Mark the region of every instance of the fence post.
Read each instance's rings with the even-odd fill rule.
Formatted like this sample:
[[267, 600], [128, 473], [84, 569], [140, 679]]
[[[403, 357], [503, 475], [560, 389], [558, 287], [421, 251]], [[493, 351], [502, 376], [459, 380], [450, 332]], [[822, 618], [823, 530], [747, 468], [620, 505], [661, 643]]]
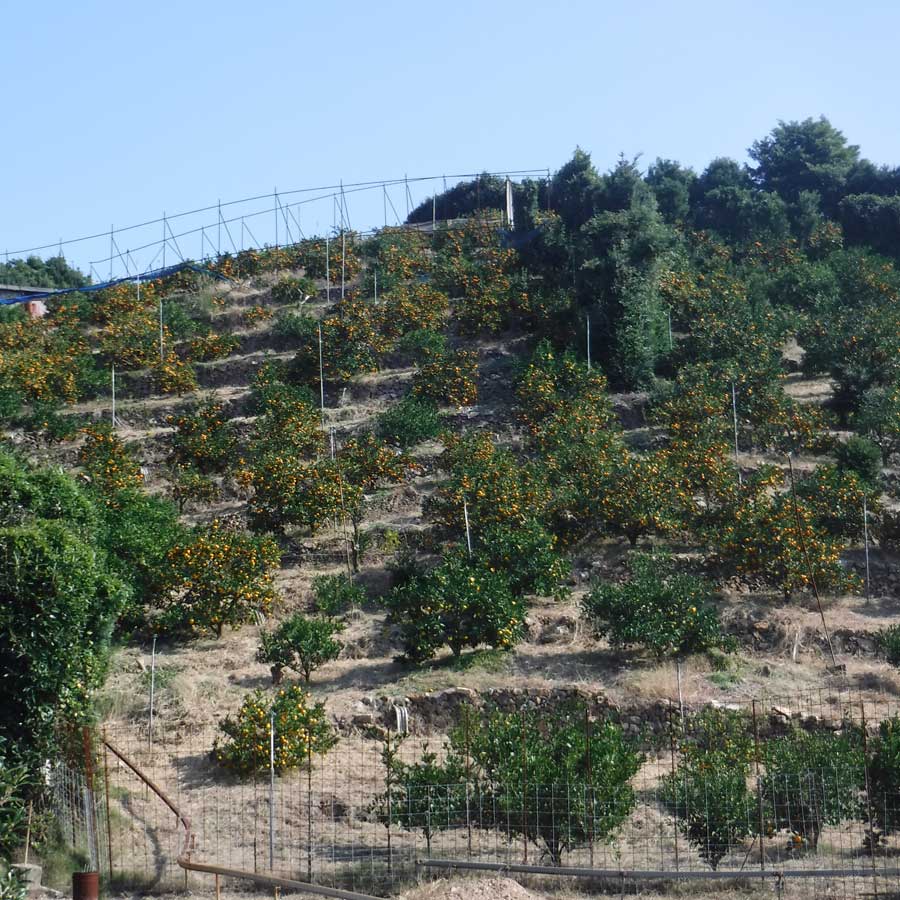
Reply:
[[878, 897], [875, 835], [873, 814], [871, 798], [871, 787], [869, 767], [868, 740], [864, 701], [860, 700], [861, 721], [863, 741], [865, 785], [867, 816], [869, 828], [869, 851], [872, 868], [873, 885], [874, 897]]
[[269, 725], [269, 746], [269, 761], [270, 765], [269, 794], [269, 868], [270, 873], [274, 871], [274, 803], [275, 781], [275, 714], [274, 709], [270, 710]]
[[391, 781], [393, 760], [391, 754], [390, 731], [388, 727], [385, 738], [386, 746], [385, 756], [387, 761], [386, 772], [386, 792], [388, 812], [387, 821], [387, 845], [388, 867], [389, 876], [392, 883], [393, 881], [392, 838], [392, 785]]
[[107, 837], [107, 844], [109, 873], [108, 873], [110, 881], [112, 880], [114, 871], [113, 856], [111, 822], [110, 803], [109, 765], [108, 758], [108, 750], [106, 744], [106, 730], [104, 729], [102, 736], [104, 756], [105, 810]]
[[312, 760], [313, 756], [312, 749], [312, 734], [308, 729], [307, 736], [308, 766], [307, 771], [307, 824], [308, 828], [307, 841], [307, 880], [312, 883], [312, 828], [313, 824], [312, 809]]
[[465, 773], [466, 777], [465, 790], [465, 805], [467, 836], [467, 853], [470, 859], [472, 855], [472, 830], [470, 812], [470, 792], [471, 770], [470, 741], [470, 724], [471, 710], [465, 707], [463, 715], [465, 750]]
[[83, 726], [82, 735], [85, 769], [85, 787], [84, 804], [89, 854], [91, 867], [95, 871], [99, 869], [98, 850], [98, 835], [94, 810], [93, 750], [89, 726]]
[[757, 703], [755, 699], [752, 702], [752, 715], [754, 734], [754, 744], [755, 770], [757, 786], [759, 830], [760, 858], [760, 869], [765, 870], [764, 825], [764, 817], [760, 770], [760, 754], [759, 735], [757, 711]]
[[677, 799], [677, 793], [678, 787], [676, 779], [676, 764], [675, 739], [672, 712], [672, 708], [670, 704], [667, 711], [668, 715], [670, 746], [671, 769], [673, 789], [675, 802], [674, 844], [675, 866], [676, 871], [680, 871], [677, 816], [678, 812]]
[[527, 746], [525, 709], [523, 708], [520, 713], [521, 727], [521, 751], [522, 773], [522, 796], [521, 809], [523, 844], [523, 860], [524, 864], [528, 864], [527, 809]]
[[595, 806], [594, 802], [592, 770], [592, 727], [589, 708], [585, 705], [584, 715], [586, 750], [586, 769], [587, 783], [586, 787], [587, 793], [588, 811], [587, 834], [591, 868], [594, 864], [594, 855], [593, 832]]

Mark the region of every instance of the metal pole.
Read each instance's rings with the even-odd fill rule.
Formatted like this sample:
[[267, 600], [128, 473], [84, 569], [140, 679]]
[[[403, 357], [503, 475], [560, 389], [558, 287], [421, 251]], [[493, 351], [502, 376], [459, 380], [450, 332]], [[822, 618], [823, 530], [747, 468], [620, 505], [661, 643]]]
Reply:
[[318, 323], [318, 338], [319, 360], [320, 388], [320, 411], [323, 429], [325, 425], [324, 378], [323, 353], [323, 344], [321, 323]]
[[374, 270], [374, 300], [377, 304], [378, 295], [377, 272], [377, 267]]
[[521, 741], [522, 785], [522, 795], [521, 810], [523, 845], [523, 861], [525, 865], [528, 861], [527, 822], [527, 750], [526, 722], [525, 711], [526, 710], [522, 709], [520, 715]]
[[275, 248], [277, 251], [279, 244], [278, 212], [278, 202], [277, 187], [273, 189], [274, 202], [273, 209], [275, 224]]
[[591, 326], [589, 314], [586, 318], [586, 346], [587, 366], [589, 372], [591, 369]]
[[270, 712], [270, 774], [269, 797], [269, 868], [270, 872], [274, 872], [274, 814], [275, 760], [275, 714], [273, 708]]
[[436, 227], [436, 192], [432, 198], [432, 233], [434, 234]]
[[760, 848], [760, 869], [765, 870], [765, 849], [764, 840], [765, 836], [763, 802], [762, 792], [761, 787], [759, 731], [757, 713], [757, 705], [756, 700], [752, 700], [752, 715], [754, 734], [754, 744], [755, 770], [757, 785], [758, 809], [759, 842]]
[[341, 298], [343, 301], [345, 294], [345, 233], [342, 228], [341, 237], [341, 251], [342, 255], [341, 264]]
[[116, 405], [116, 393], [115, 370], [115, 363], [113, 362], [111, 366], [111, 398], [112, 402], [111, 415], [112, 426], [114, 430], [117, 426]]
[[676, 658], [676, 675], [678, 695], [680, 714], [682, 733], [684, 728], [684, 708], [682, 688], [681, 669], [681, 662], [680, 658]]
[[327, 302], [330, 303], [330, 243], [329, 238], [326, 233], [325, 246], [326, 251], [325, 255], [326, 281], [326, 292]]
[[150, 704], [149, 709], [148, 736], [148, 750], [152, 752], [153, 725], [154, 715], [155, 687], [156, 649], [157, 637], [154, 635], [152, 643], [151, 662]]
[[109, 281], [112, 281], [113, 277], [113, 265], [114, 243], [114, 227], [111, 223], [110, 238], [110, 256], [109, 277]]
[[739, 465], [739, 452], [738, 429], [738, 422], [736, 396], [736, 390], [734, 380], [731, 384], [732, 404], [733, 417], [734, 439], [734, 450], [735, 462], [738, 474], [738, 480], [742, 485], [742, 477]]
[[669, 350], [672, 351], [673, 347], [672, 321], [671, 314], [671, 310], [669, 310], [667, 314], [668, 324]]
[[467, 508], [467, 502], [465, 498], [463, 500], [463, 509], [468, 557], [471, 561], [472, 553], [472, 546], [469, 520]]
[[221, 255], [221, 226], [222, 222], [221, 207], [221, 201], [218, 199], [217, 204], [218, 215], [217, 222], [217, 257]]
[[867, 524], [868, 520], [867, 511], [867, 498], [864, 493], [863, 500], [863, 517], [864, 537], [865, 559], [865, 594], [867, 602], [871, 600], [870, 583], [870, 565], [869, 550], [868, 529]]
[[163, 221], [163, 236], [162, 259], [162, 266], [164, 270], [166, 267], [166, 252], [167, 242], [166, 231], [167, 227], [166, 218], [166, 213], [164, 210], [162, 219]]
[[159, 302], [159, 337], [160, 359], [163, 362], [165, 357], [164, 338], [163, 302], [161, 295], [160, 295]]

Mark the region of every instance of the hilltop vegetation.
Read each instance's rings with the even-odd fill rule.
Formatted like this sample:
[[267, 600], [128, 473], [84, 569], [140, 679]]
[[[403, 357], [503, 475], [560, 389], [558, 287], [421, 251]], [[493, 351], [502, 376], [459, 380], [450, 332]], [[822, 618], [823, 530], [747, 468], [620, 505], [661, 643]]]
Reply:
[[[751, 167], [717, 158], [699, 175], [671, 160], [657, 160], [644, 172], [628, 158], [603, 175], [580, 149], [549, 180], [515, 185], [515, 230], [500, 227], [505, 185], [488, 177], [457, 186], [413, 211], [410, 223], [455, 218], [436, 229], [385, 228], [376, 234], [223, 255], [201, 272], [56, 299], [42, 321], [11, 313], [0, 324], [0, 418], [15, 448], [0, 456], [0, 539], [4, 545], [0, 662], [18, 678], [0, 682], [0, 778], [53, 753], [70, 725], [92, 721], [91, 693], [102, 683], [113, 632], [124, 647], [156, 633], [187, 653], [201, 634], [223, 640], [263, 619], [258, 658], [280, 682], [288, 669], [302, 674], [311, 691], [344, 647], [338, 637], [353, 624], [364, 651], [380, 642], [412, 668], [448, 654], [456, 667], [488, 648], [510, 656], [528, 638], [534, 604], [569, 604], [591, 633], [631, 659], [755, 653], [728, 625], [735, 590], [776, 608], [817, 591], [850, 598], [864, 583], [854, 552], [867, 532], [879, 541], [886, 572], [898, 530], [894, 456], [900, 449], [900, 171], [870, 164], [827, 120], [782, 123], [750, 148]], [[237, 771], [252, 771], [259, 761], [240, 740], [265, 725], [263, 696], [250, 693], [228, 719], [218, 757]], [[324, 707], [294, 684], [308, 734], [315, 729], [324, 753], [335, 741]], [[74, 631], [90, 635], [83, 653], [58, 668], [59, 641]], [[109, 426], [109, 371], [119, 374], [120, 429]], [[788, 389], [800, 378], [821, 389], [810, 398]], [[327, 251], [329, 272], [345, 272], [345, 285], [325, 284]], [[637, 763], [619, 744], [626, 782]], [[575, 572], [597, 560], [595, 583]], [[302, 759], [302, 740], [280, 764]], [[788, 478], [788, 454], [803, 462]], [[599, 557], [612, 546], [617, 563]]]

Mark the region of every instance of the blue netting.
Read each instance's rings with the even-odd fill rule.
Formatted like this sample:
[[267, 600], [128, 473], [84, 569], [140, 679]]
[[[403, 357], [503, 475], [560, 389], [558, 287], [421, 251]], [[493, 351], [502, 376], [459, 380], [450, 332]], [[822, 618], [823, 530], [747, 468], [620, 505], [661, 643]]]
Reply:
[[0, 298], [0, 305], [6, 306], [38, 300], [42, 300], [51, 297], [74, 293], [90, 293], [105, 289], [119, 284], [139, 281], [149, 281], [167, 277], [180, 271], [191, 270], [224, 281], [232, 281], [228, 277], [214, 270], [189, 262], [184, 262], [143, 273], [139, 275], [123, 277], [109, 281], [78, 288], [66, 288], [8, 298]]

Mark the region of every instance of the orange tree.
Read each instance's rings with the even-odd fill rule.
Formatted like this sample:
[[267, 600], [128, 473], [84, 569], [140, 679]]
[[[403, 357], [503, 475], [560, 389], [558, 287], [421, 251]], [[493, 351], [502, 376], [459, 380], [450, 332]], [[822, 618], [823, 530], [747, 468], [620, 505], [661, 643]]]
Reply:
[[459, 407], [472, 405], [477, 402], [477, 377], [478, 371], [477, 356], [475, 352], [457, 350], [434, 355], [417, 370], [413, 377], [412, 392], [414, 396], [441, 404]]
[[532, 517], [540, 518], [550, 502], [550, 492], [536, 468], [519, 462], [509, 450], [495, 446], [490, 435], [480, 432], [463, 435], [449, 435], [446, 440], [446, 449], [440, 460], [440, 465], [449, 475], [447, 481], [432, 496], [426, 504], [426, 511], [431, 519], [456, 536], [464, 533], [464, 503], [468, 514], [470, 525], [476, 537], [481, 529], [494, 525], [513, 527], [521, 526]]
[[380, 296], [382, 332], [389, 340], [395, 340], [410, 332], [422, 329], [433, 330], [442, 327], [449, 305], [449, 299], [445, 293], [426, 283], [417, 283], [410, 285], [402, 284]]
[[524, 600], [511, 589], [505, 576], [477, 561], [469, 561], [462, 552], [453, 552], [438, 566], [426, 574], [415, 576], [392, 591], [385, 600], [391, 621], [398, 626], [405, 659], [415, 662], [422, 662], [434, 656], [442, 646], [449, 645], [454, 657], [460, 657], [463, 648], [484, 645], [507, 650], [521, 637], [525, 613]]
[[808, 503], [814, 514], [816, 525], [832, 535], [850, 540], [861, 540], [863, 536], [863, 505], [865, 501], [870, 520], [870, 533], [872, 529], [872, 522], [878, 520], [882, 509], [878, 490], [865, 484], [855, 472], [833, 466], [819, 466], [808, 476], [802, 479], [797, 486], [798, 495]]
[[140, 466], [124, 443], [108, 425], [92, 425], [83, 429], [85, 440], [78, 454], [78, 462], [94, 487], [104, 498], [107, 505], [115, 505], [118, 493], [140, 487], [144, 481]]
[[193, 392], [197, 387], [196, 373], [190, 361], [183, 359], [174, 353], [169, 353], [162, 359], [155, 357], [150, 366], [151, 377], [155, 388], [159, 393], [166, 394], [174, 393], [178, 396]]
[[267, 612], [276, 598], [272, 573], [279, 563], [280, 554], [276, 544], [268, 539], [250, 536], [214, 520], [211, 525], [196, 532], [190, 540], [176, 544], [168, 552], [168, 577], [160, 624], [167, 628], [195, 630], [210, 630], [220, 637], [226, 624], [236, 629], [253, 618], [256, 612]]
[[181, 466], [191, 466], [206, 474], [227, 468], [235, 443], [230, 424], [223, 415], [224, 409], [223, 404], [211, 398], [203, 401], [190, 412], [177, 416], [167, 416], [167, 422], [174, 427], [171, 456], [174, 463]]
[[431, 236], [413, 230], [392, 227], [383, 229], [365, 243], [365, 250], [369, 260], [369, 266], [365, 278], [366, 290], [370, 293], [374, 291], [374, 275], [376, 271], [379, 291], [388, 292], [407, 282], [428, 274], [432, 267], [430, 248]]
[[762, 476], [748, 481], [738, 489], [735, 501], [722, 514], [718, 527], [711, 536], [719, 558], [740, 575], [759, 576], [780, 589], [787, 598], [795, 591], [809, 589], [811, 574], [819, 588], [841, 590], [856, 587], [857, 579], [845, 571], [840, 562], [843, 541], [824, 530], [818, 523], [815, 509], [803, 498], [794, 499], [789, 493], [771, 493], [772, 476]]
[[189, 354], [192, 359], [198, 361], [209, 361], [226, 358], [235, 352], [241, 342], [236, 335], [210, 332], [196, 337], [189, 342]]
[[237, 714], [224, 718], [219, 727], [223, 738], [217, 738], [213, 750], [213, 756], [220, 766], [245, 777], [269, 771], [271, 742], [274, 736], [274, 766], [277, 773], [311, 764], [313, 755], [323, 755], [336, 744], [337, 738], [328, 719], [323, 702], [315, 703], [307, 692], [295, 685], [269, 696], [258, 690], [247, 694]]

